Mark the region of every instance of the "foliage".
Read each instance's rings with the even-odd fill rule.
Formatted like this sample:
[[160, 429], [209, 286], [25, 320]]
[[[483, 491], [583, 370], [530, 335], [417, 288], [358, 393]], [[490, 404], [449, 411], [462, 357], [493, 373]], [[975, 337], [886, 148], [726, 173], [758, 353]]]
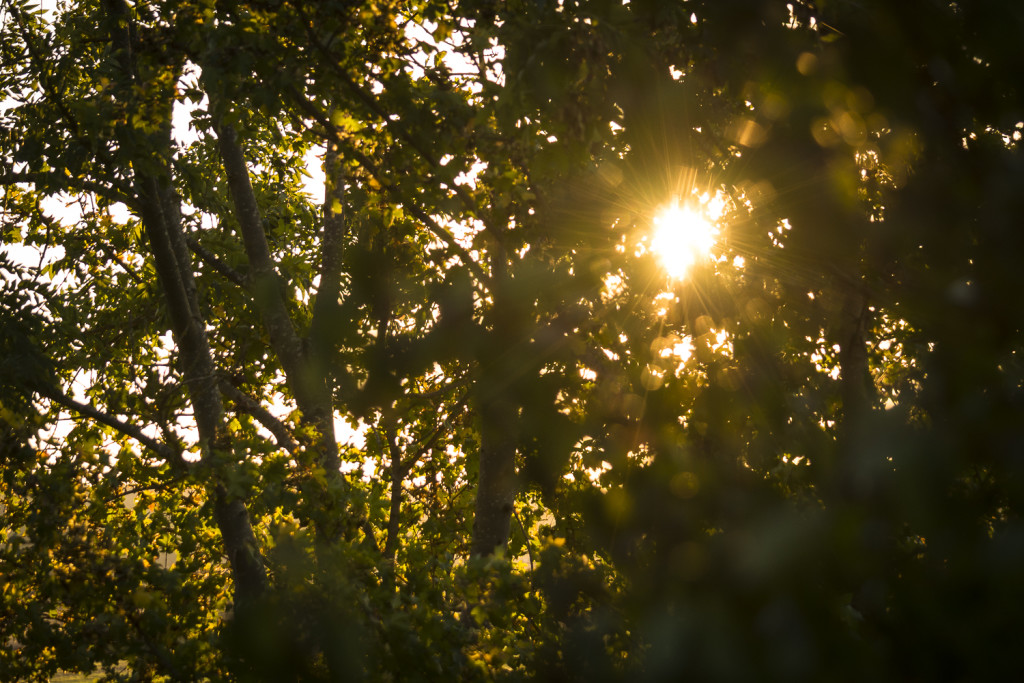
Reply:
[[[104, 674], [104, 680], [987, 680], [1012, 674], [1024, 592], [1024, 377], [1018, 288], [1024, 112], [1019, 80], [1024, 13], [1014, 2], [538, 1], [64, 0], [45, 10], [26, 0], [0, 0], [0, 458], [0, 679], [47, 681], [59, 671]], [[669, 280], [650, 247], [653, 212], [671, 200], [720, 210], [715, 251], [680, 280]]]

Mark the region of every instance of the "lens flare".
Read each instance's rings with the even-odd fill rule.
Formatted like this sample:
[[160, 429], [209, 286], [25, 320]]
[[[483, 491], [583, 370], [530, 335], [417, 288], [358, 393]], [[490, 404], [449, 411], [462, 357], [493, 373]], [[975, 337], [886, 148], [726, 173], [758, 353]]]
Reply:
[[718, 231], [711, 221], [699, 212], [674, 202], [654, 216], [654, 233], [649, 247], [657, 256], [668, 275], [674, 279], [683, 279], [697, 261], [710, 256]]

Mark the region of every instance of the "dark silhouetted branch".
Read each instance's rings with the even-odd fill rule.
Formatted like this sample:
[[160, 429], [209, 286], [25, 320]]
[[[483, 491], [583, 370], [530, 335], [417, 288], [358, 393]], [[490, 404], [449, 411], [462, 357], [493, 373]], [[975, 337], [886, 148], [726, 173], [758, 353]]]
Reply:
[[187, 462], [182, 459], [180, 451], [171, 448], [166, 444], [158, 441], [144, 434], [138, 427], [102, 411], [91, 405], [77, 401], [73, 399], [54, 387], [49, 387], [41, 390], [40, 394], [61, 406], [80, 415], [94, 420], [132, 438], [150, 450], [159, 457], [178, 465], [188, 466]]
[[243, 393], [226, 380], [222, 380], [220, 386], [225, 397], [234, 402], [240, 410], [250, 415], [271, 432], [279, 446], [293, 454], [298, 448], [298, 444], [293, 438], [287, 426], [259, 404], [256, 400]]

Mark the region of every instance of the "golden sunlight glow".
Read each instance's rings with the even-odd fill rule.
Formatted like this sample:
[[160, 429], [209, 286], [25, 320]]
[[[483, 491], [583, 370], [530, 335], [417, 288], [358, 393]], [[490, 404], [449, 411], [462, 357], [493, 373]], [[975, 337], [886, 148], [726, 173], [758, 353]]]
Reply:
[[674, 279], [683, 279], [693, 265], [699, 260], [710, 257], [718, 231], [711, 220], [700, 210], [680, 205], [677, 199], [657, 213], [654, 219], [654, 233], [649, 247], [658, 257], [669, 276]]

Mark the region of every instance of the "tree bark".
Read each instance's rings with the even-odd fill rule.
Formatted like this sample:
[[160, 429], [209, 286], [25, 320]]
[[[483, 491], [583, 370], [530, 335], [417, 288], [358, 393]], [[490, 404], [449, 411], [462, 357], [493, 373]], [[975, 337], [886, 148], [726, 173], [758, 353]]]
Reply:
[[516, 362], [517, 336], [521, 331], [515, 313], [515, 302], [511, 299], [504, 246], [496, 239], [497, 244], [492, 260], [492, 298], [490, 340], [481, 351], [479, 389], [477, 399], [481, 441], [479, 454], [477, 492], [471, 549], [472, 555], [487, 556], [504, 550], [509, 540], [511, 518], [518, 485], [515, 465], [518, 437], [518, 404], [512, 394], [517, 375], [523, 369]]
[[251, 184], [243, 149], [234, 129], [228, 125], [221, 125], [218, 132], [220, 151], [245, 249], [252, 271], [253, 296], [289, 386], [305, 421], [317, 428], [319, 465], [324, 468], [329, 481], [340, 481], [340, 458], [334, 430], [332, 397], [324, 375], [316, 372], [294, 327], [287, 305], [287, 298], [270, 251], [257, 202]]
[[516, 405], [506, 397], [501, 395], [501, 388], [492, 386], [496, 393], [482, 398], [479, 409], [480, 415], [481, 441], [472, 543], [472, 555], [487, 556], [505, 549], [509, 539], [511, 518], [517, 489], [515, 462], [516, 450]]
[[[218, 128], [218, 144], [245, 250], [251, 269], [251, 293], [269, 336], [271, 346], [281, 365], [289, 388], [301, 413], [301, 421], [315, 429], [315, 468], [322, 470], [322, 478], [314, 473], [318, 499], [312, 522], [320, 543], [330, 544], [342, 536], [346, 528], [339, 494], [347, 489], [334, 428], [334, 403], [326, 362], [297, 334], [288, 306], [288, 295], [270, 251], [261, 214], [250, 179], [244, 149], [233, 127], [221, 124]], [[339, 216], [326, 226], [324, 250], [325, 268], [337, 267], [341, 245]], [[330, 290], [333, 282], [328, 278], [327, 286]], [[320, 348], [327, 343], [320, 338]]]
[[[191, 262], [181, 224], [180, 204], [170, 184], [171, 130], [173, 92], [166, 92], [159, 130], [138, 140], [139, 131], [128, 129], [123, 134], [129, 138], [121, 141], [121, 149], [135, 149], [130, 165], [134, 171], [133, 189], [154, 260], [158, 279], [169, 314], [173, 335], [180, 352], [183, 376], [196, 421], [202, 460], [212, 474], [207, 489], [213, 503], [214, 516], [232, 569], [236, 604], [246, 604], [261, 596], [267, 588], [267, 576], [244, 501], [230, 494], [225, 486], [223, 468], [230, 465], [218, 461], [218, 451], [225, 449], [224, 413], [215, 365], [205, 332], [205, 324], [198, 301]], [[124, 105], [131, 108], [136, 106], [137, 59], [140, 47], [129, 9], [124, 0], [105, 0], [104, 7], [111, 19], [112, 59], [122, 71], [125, 81], [116, 89]]]
[[214, 509], [214, 517], [221, 534], [235, 583], [237, 603], [244, 604], [262, 596], [267, 586], [267, 577], [248, 513], [242, 500], [229, 494], [223, 482], [222, 464], [217, 462], [217, 451], [225, 448], [224, 415], [215, 366], [205, 333], [205, 325], [200, 313], [190, 262], [179, 262], [171, 234], [176, 230], [182, 242], [180, 220], [168, 220], [164, 209], [170, 207], [170, 202], [161, 198], [162, 192], [157, 180], [139, 172], [136, 176], [138, 192], [143, 208], [143, 222], [153, 253], [158, 276], [170, 314], [173, 335], [181, 353], [182, 372], [195, 416], [203, 461], [210, 466], [213, 480], [209, 487]]

